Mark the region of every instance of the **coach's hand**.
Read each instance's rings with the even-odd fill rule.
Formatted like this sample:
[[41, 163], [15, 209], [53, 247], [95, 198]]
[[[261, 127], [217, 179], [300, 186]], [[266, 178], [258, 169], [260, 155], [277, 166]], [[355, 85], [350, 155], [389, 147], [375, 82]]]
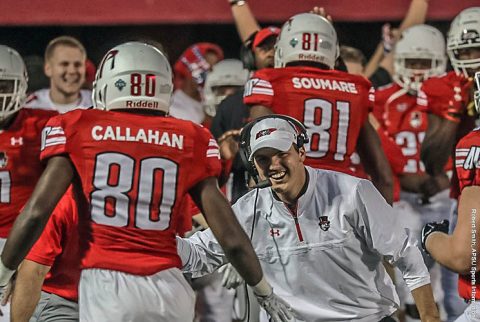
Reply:
[[262, 296], [255, 294], [257, 300], [262, 308], [264, 308], [267, 313], [270, 317], [270, 322], [286, 322], [290, 321], [293, 317], [291, 308], [289, 304], [275, 294], [272, 289], [272, 294], [266, 296]]
[[447, 234], [448, 234], [449, 225], [449, 221], [448, 220], [444, 220], [440, 222], [434, 222], [428, 223], [424, 226], [422, 230], [421, 243], [423, 249], [428, 255], [429, 253], [426, 247], [426, 242], [429, 235], [435, 232], [441, 232]]
[[243, 279], [233, 266], [229, 263], [229, 264], [224, 265], [217, 271], [222, 274], [222, 284], [225, 288], [230, 289], [234, 289], [241, 285], [244, 281]]
[[[0, 259], [0, 302], [3, 306], [7, 303], [10, 292], [12, 285], [12, 278], [15, 273], [15, 270], [12, 270], [6, 267]], [[1, 316], [4, 314], [0, 312]]]

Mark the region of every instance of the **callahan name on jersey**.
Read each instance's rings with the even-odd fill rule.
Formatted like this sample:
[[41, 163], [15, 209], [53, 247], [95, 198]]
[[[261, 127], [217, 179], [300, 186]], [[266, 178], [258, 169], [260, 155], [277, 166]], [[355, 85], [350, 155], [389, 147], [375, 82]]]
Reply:
[[132, 129], [128, 127], [114, 126], [116, 127], [108, 126], [105, 127], [97, 125], [92, 128], [91, 134], [94, 141], [104, 141], [109, 140], [116, 141], [139, 142], [160, 145], [164, 145], [182, 150], [183, 150], [183, 142], [184, 138], [183, 135], [179, 135], [174, 133], [161, 132], [157, 130]]

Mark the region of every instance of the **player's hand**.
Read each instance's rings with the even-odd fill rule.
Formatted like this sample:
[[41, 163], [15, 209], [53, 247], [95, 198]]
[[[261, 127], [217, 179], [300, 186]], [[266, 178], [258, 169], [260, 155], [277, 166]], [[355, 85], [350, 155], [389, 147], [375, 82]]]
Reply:
[[240, 135], [241, 130], [229, 130], [219, 137], [218, 142], [221, 158], [224, 160], [230, 160], [235, 157], [239, 150], [239, 146], [238, 139]]
[[421, 245], [424, 251], [428, 254], [429, 254], [428, 249], [427, 251], [426, 245], [427, 239], [429, 235], [435, 232], [441, 232], [447, 234], [448, 234], [449, 225], [449, 221], [448, 220], [444, 220], [440, 222], [434, 222], [428, 223], [423, 227], [421, 237]]
[[262, 296], [255, 294], [257, 300], [262, 308], [264, 308], [267, 313], [270, 317], [270, 322], [286, 322], [290, 321], [293, 317], [291, 308], [289, 304], [275, 294], [272, 289], [271, 295], [266, 296]]
[[222, 286], [223, 286], [228, 289], [234, 289], [241, 285], [244, 281], [243, 279], [233, 266], [234, 265], [228, 264], [224, 265], [217, 271], [222, 274]]
[[333, 22], [332, 17], [326, 13], [326, 10], [322, 7], [315, 6], [310, 12], [311, 13], [319, 15], [325, 18], [331, 22]]
[[422, 204], [429, 204], [429, 198], [442, 191], [449, 187], [450, 183], [449, 184], [449, 179], [446, 174], [442, 173], [442, 174], [430, 177], [422, 183], [420, 187], [420, 191], [422, 194]]

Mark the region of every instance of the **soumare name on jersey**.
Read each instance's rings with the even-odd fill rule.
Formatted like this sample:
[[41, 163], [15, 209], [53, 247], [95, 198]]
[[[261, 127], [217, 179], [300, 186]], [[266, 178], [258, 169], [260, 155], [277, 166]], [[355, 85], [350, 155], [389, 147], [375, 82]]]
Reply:
[[128, 127], [114, 126], [116, 127], [108, 126], [105, 127], [97, 125], [92, 128], [91, 134], [93, 139], [97, 141], [106, 140], [116, 141], [137, 142], [160, 145], [164, 145], [182, 150], [183, 150], [183, 142], [184, 138], [183, 135], [179, 135], [174, 133], [161, 132], [157, 130], [145, 129], [132, 129]]
[[355, 94], [358, 94], [355, 83], [350, 82], [340, 81], [309, 77], [293, 77], [292, 80], [294, 88], [301, 89], [299, 88], [309, 89], [313, 88], [314, 89], [333, 90]]

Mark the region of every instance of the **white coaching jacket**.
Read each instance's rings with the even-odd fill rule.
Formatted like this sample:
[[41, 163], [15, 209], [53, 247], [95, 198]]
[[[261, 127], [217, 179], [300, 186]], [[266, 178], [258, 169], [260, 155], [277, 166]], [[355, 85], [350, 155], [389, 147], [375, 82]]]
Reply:
[[[274, 198], [270, 188], [251, 191], [237, 201], [233, 208], [237, 218], [249, 237], [253, 229], [252, 244], [257, 254], [266, 277], [273, 287], [276, 294], [286, 300], [297, 313], [301, 314], [305, 321], [363, 321], [374, 322], [392, 314], [398, 308], [399, 302], [394, 286], [382, 263], [382, 257], [399, 268], [410, 291], [431, 282], [415, 239], [409, 236], [409, 231], [399, 225], [393, 211], [371, 182], [341, 173], [306, 167], [309, 175], [308, 187], [304, 195], [299, 198], [296, 216], [283, 203]], [[226, 261], [223, 251], [209, 229], [186, 239], [177, 238], [179, 253], [184, 264], [183, 271], [198, 277], [214, 271]], [[257, 202], [254, 206], [257, 192]]]

